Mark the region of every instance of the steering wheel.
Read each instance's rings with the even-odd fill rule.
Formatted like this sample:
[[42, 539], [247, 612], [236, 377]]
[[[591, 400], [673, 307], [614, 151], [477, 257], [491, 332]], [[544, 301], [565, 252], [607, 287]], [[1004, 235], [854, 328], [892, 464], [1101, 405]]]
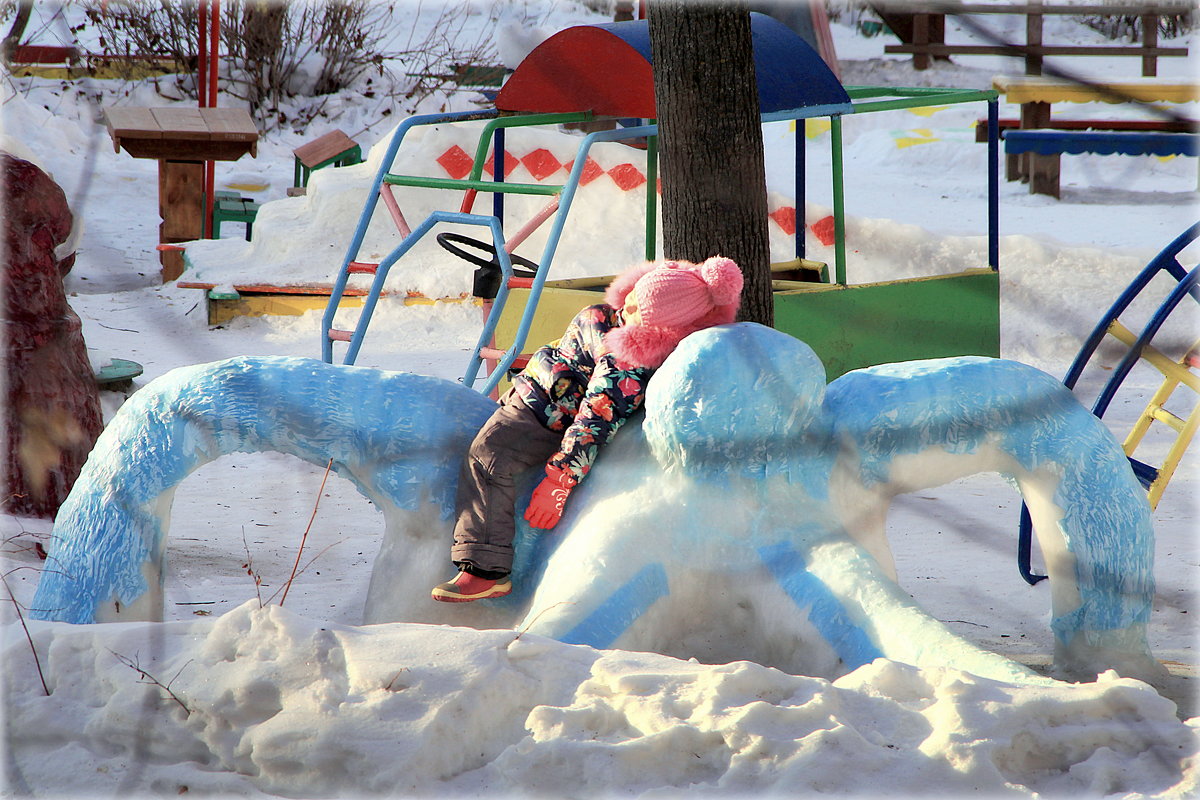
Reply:
[[[494, 268], [499, 271], [500, 266], [495, 247], [492, 243], [471, 238], [461, 234], [446, 232], [436, 235], [437, 243], [449, 252], [479, 267], [486, 269]], [[521, 277], [530, 277], [535, 274], [538, 267], [537, 263], [511, 252], [509, 258], [514, 267], [514, 275], [518, 265], [530, 273]], [[458, 247], [458, 244], [468, 245], [491, 255], [490, 260], [486, 260]]]
[[[494, 299], [500, 287], [502, 272], [495, 246], [492, 242], [481, 241], [458, 233], [444, 232], [436, 236], [437, 243], [447, 251], [478, 267], [474, 274], [473, 295], [485, 299]], [[528, 278], [534, 277], [538, 268], [537, 263], [518, 255], [510, 253], [509, 257], [514, 276]], [[458, 245], [466, 245], [490, 255], [490, 261], [464, 249]]]

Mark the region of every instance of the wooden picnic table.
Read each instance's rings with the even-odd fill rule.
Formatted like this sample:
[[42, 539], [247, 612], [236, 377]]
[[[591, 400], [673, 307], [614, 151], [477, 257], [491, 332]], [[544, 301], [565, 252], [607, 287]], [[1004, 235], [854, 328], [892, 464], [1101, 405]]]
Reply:
[[[1127, 102], [1156, 103], [1188, 103], [1200, 100], [1200, 83], [1160, 78], [1134, 78], [1084, 83], [1042, 76], [995, 76], [992, 87], [1004, 96], [1005, 102], [1020, 104], [1019, 130], [1032, 130], [1058, 127], [1052, 119], [1053, 104], [1058, 103], [1123, 103]], [[1057, 187], [1059, 179], [1059, 160], [1057, 156], [1044, 156], [1033, 153], [1025, 153], [1018, 156], [1008, 155], [1007, 179], [1032, 181], [1036, 175], [1038, 182]], [[1178, 125], [1162, 119], [1162, 131], [1178, 130]]]
[[1200, 83], [1152, 78], [1094, 82], [1085, 84], [1074, 81], [1036, 76], [998, 76], [993, 79], [993, 88], [1005, 96], [1005, 102], [1021, 104], [1020, 128], [1027, 129], [1050, 127], [1052, 104], [1065, 102], [1082, 103], [1098, 102], [1115, 103], [1136, 101], [1147, 103], [1161, 102], [1184, 103], [1200, 100]]
[[[234, 161], [248, 153], [255, 158], [257, 151], [258, 132], [248, 112], [243, 109], [227, 108], [166, 107], [162, 108], [134, 107], [116, 107], [105, 110], [107, 126], [117, 152], [123, 148], [133, 157], [159, 160], [159, 181], [160, 244], [171, 244], [203, 238], [205, 228], [204, 163], [211, 160]], [[176, 279], [183, 271], [182, 252], [162, 249], [160, 256], [163, 281]]]

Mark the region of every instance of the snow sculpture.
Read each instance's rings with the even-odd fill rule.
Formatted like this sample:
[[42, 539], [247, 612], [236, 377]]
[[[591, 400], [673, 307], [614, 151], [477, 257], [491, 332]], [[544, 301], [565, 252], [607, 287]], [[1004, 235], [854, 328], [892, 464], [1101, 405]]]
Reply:
[[188, 474], [227, 453], [271, 450], [290, 454], [323, 467], [328, 463], [388, 515], [431, 505], [442, 510], [453, 506], [459, 455], [494, 408], [492, 401], [459, 384], [411, 374], [330, 365], [310, 359], [280, 357], [240, 358], [174, 370], [134, 393], [104, 430], [56, 519], [49, 558], [57, 568], [44, 571], [34, 601], [36, 617], [77, 623], [161, 619], [164, 548], [174, 490]]
[[[651, 381], [643, 422], [633, 421], [609, 446], [553, 533], [518, 532], [513, 594], [493, 601], [455, 605], [429, 602], [427, 589], [446, 572], [456, 463], [492, 403], [456, 383], [295, 359], [241, 359], [177, 371], [141, 390], [106, 431], [57, 524], [51, 553], [66, 568], [44, 575], [34, 602], [43, 618], [80, 622], [159, 615], [161, 558], [171, 491], [187, 472], [224, 451], [275, 448], [323, 465], [329, 459], [384, 511], [388, 529], [367, 596], [366, 622], [414, 621], [517, 628], [570, 642], [659, 652], [715, 662], [747, 658], [799, 674], [837, 676], [882, 656], [922, 667], [951, 666], [988, 677], [1027, 683], [1047, 679], [960, 638], [919, 608], [896, 583], [883, 523], [892, 497], [984, 470], [1010, 475], [1029, 504], [1051, 577], [1056, 666], [1066, 675], [1093, 675], [1105, 667], [1146, 679], [1162, 675], [1144, 636], [1153, 592], [1149, 506], [1113, 436], [1058, 381], [1031, 367], [1003, 360], [969, 357], [879, 366], [850, 373], [825, 386], [823, 367], [808, 345], [769, 328], [741, 323], [703, 331], [687, 338]], [[375, 402], [344, 403], [346, 397], [376, 398], [387, 410], [369, 411]], [[164, 477], [150, 486], [148, 476], [165, 466]], [[525, 480], [523, 504], [539, 475]]]

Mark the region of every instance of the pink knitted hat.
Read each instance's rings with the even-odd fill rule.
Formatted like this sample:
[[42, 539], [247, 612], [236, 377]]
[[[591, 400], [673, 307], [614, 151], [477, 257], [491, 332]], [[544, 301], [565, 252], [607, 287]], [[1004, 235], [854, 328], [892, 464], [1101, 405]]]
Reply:
[[607, 289], [606, 302], [614, 308], [622, 308], [628, 295], [635, 290], [641, 318], [641, 324], [627, 324], [608, 332], [604, 338], [620, 362], [637, 366], [657, 368], [684, 337], [703, 328], [734, 322], [744, 281], [741, 271], [731, 259], [715, 256], [698, 265], [684, 261], [647, 262], [629, 269], [617, 277]]
[[743, 286], [743, 276], [733, 260], [714, 256], [700, 265], [668, 261], [644, 275], [635, 283], [634, 290], [643, 323], [652, 326], [677, 328], [684, 326], [706, 316], [717, 306], [727, 305], [737, 300]]

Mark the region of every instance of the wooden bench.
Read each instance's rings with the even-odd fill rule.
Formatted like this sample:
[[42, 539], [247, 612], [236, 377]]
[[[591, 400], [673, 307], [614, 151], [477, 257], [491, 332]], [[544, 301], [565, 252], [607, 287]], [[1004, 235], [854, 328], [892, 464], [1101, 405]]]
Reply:
[[295, 159], [293, 186], [297, 188], [306, 187], [312, 172], [327, 166], [347, 166], [363, 162], [360, 146], [341, 130], [335, 130], [297, 148], [293, 151]]
[[1060, 197], [1059, 175], [1061, 154], [1136, 155], [1149, 155], [1164, 156], [1175, 155], [1200, 156], [1200, 136], [1193, 133], [1174, 133], [1150, 131], [1062, 131], [1042, 129], [1027, 130], [1008, 130], [1003, 138], [1006, 155], [1030, 154], [1030, 193], [1048, 194], [1056, 198]]

